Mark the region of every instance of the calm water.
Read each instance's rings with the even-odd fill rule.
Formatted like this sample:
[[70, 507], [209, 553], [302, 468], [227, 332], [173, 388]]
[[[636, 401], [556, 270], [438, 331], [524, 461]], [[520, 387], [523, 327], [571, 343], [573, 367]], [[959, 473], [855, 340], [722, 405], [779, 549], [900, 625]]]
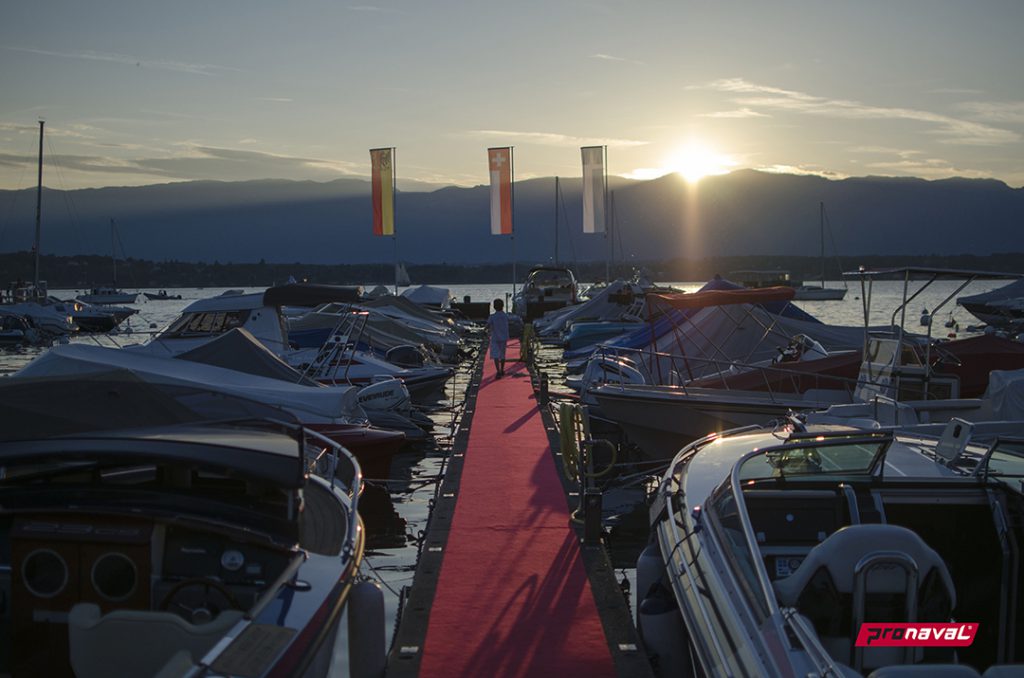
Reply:
[[[431, 415], [435, 422], [436, 442], [395, 456], [390, 479], [371, 479], [361, 501], [361, 512], [367, 525], [368, 547], [367, 566], [383, 584], [389, 622], [388, 640], [390, 644], [402, 587], [411, 585], [419, 546], [451, 441], [452, 430], [461, 411], [470, 368], [467, 362], [449, 385], [445, 397]], [[606, 492], [604, 503], [606, 521], [611, 528], [609, 542], [614, 563], [622, 577], [632, 581], [634, 559], [646, 541], [647, 517], [644, 501], [644, 478], [636, 475], [623, 487]], [[140, 310], [126, 329], [113, 336], [79, 336], [70, 340], [109, 346], [121, 346], [148, 341], [152, 333], [167, 325], [192, 301], [221, 294], [228, 288], [182, 288], [168, 291], [183, 296], [181, 300], [146, 301], [144, 296], [134, 307]], [[851, 285], [846, 299], [840, 302], [798, 302], [799, 306], [828, 324], [861, 326], [864, 322], [860, 285]], [[886, 324], [902, 298], [902, 282], [875, 283], [871, 324]], [[908, 309], [908, 328], [916, 328], [922, 308], [932, 309], [956, 289], [957, 282], [936, 283]], [[477, 302], [505, 298], [512, 293], [511, 285], [451, 285], [452, 294], [460, 300], [467, 295]], [[10, 374], [26, 364], [45, 349], [25, 349], [0, 353], [0, 374]], [[935, 334], [950, 332], [942, 326], [952, 309], [963, 334], [967, 326], [978, 322], [960, 308], [948, 305], [936, 316]], [[973, 283], [963, 294], [977, 293], [1002, 286], [1003, 282]], [[546, 349], [541, 359], [557, 372], [558, 350]], [[687, 292], [697, 290], [703, 282], [670, 283]], [[53, 290], [56, 297], [71, 298], [75, 290]], [[842, 282], [830, 282], [828, 287], [841, 286]], [[247, 293], [262, 289], [246, 288]]]

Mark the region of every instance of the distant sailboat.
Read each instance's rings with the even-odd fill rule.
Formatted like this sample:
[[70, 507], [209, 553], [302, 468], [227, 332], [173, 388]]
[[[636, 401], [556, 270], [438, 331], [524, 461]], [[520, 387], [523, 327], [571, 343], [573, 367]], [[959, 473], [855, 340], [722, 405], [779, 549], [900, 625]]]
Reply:
[[118, 289], [117, 276], [117, 244], [118, 238], [114, 220], [111, 217], [110, 222], [112, 257], [113, 271], [113, 286], [102, 286], [91, 289], [88, 294], [80, 295], [78, 299], [87, 303], [101, 305], [124, 304], [131, 304], [136, 302], [139, 293], [130, 293]]
[[404, 264], [405, 263], [396, 263], [395, 268], [395, 274], [396, 286], [407, 286], [411, 285], [411, 280]]
[[825, 288], [825, 243], [824, 239], [825, 221], [824, 202], [820, 204], [820, 262], [821, 266], [820, 285], [801, 285], [795, 288], [796, 293], [794, 299], [799, 300], [815, 300], [819, 301], [844, 299], [847, 292], [847, 288]]

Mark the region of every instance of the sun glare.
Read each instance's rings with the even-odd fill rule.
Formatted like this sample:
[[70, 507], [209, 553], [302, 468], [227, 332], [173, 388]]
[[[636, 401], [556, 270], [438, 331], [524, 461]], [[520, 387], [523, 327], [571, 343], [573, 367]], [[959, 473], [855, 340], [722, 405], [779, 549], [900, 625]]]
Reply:
[[696, 182], [705, 176], [727, 174], [736, 163], [729, 156], [718, 153], [704, 145], [691, 143], [676, 150], [670, 157], [664, 167], [665, 173], [675, 172], [679, 174], [689, 182]]

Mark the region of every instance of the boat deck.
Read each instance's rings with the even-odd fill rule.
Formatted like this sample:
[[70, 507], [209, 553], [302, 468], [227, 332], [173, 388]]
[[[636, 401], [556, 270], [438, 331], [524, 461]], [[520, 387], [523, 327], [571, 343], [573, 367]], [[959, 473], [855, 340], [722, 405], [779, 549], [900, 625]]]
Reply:
[[[582, 547], [573, 527], [562, 476], [551, 451], [558, 438], [546, 409], [538, 406], [525, 364], [509, 361], [505, 378], [497, 379], [489, 357], [476, 373], [467, 396], [470, 401], [431, 520], [413, 585], [406, 602], [389, 661], [388, 676], [536, 676], [541, 675], [648, 676], [651, 669], [637, 646], [625, 601], [603, 547]], [[509, 343], [508, 356], [519, 355], [518, 342]]]

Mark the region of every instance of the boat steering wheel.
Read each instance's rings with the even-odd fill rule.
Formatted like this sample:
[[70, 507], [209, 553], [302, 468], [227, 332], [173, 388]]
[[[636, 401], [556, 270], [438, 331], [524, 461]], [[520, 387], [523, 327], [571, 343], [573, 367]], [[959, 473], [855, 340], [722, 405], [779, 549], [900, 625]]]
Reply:
[[[211, 621], [224, 609], [243, 610], [242, 606], [235, 595], [221, 582], [211, 577], [195, 577], [180, 581], [172, 587], [160, 602], [159, 609], [163, 611], [176, 611], [194, 624], [201, 624]], [[201, 587], [204, 594], [196, 606], [190, 605], [187, 597], [182, 600], [180, 594], [187, 589]], [[216, 596], [219, 596], [227, 607], [216, 605]], [[211, 597], [211, 591], [217, 595]], [[172, 606], [178, 610], [171, 610]]]

